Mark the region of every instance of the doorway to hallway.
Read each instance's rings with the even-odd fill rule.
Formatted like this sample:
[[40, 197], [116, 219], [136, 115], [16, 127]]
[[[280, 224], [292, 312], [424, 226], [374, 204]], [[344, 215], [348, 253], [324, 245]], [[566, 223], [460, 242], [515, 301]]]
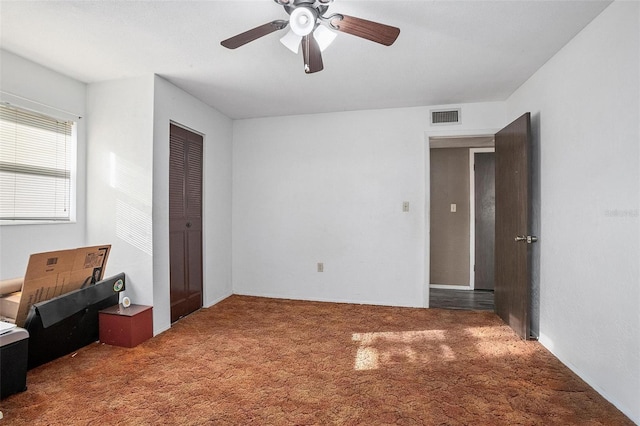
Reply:
[[429, 137], [430, 203], [430, 222], [429, 279], [430, 289], [429, 306], [457, 309], [493, 310], [493, 290], [495, 185], [493, 168], [494, 154], [494, 135], [485, 136]]

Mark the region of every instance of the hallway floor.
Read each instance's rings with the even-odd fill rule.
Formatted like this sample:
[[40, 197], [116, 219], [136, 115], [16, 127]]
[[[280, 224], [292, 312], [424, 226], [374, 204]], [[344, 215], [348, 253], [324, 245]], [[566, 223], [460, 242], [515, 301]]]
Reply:
[[494, 292], [487, 290], [464, 290], [446, 289], [430, 288], [430, 297], [429, 308], [436, 308], [470, 310], [494, 311]]

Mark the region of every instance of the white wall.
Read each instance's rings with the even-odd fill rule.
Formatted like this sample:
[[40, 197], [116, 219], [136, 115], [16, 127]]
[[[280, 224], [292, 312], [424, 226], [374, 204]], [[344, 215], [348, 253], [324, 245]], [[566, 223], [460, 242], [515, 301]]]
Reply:
[[[425, 271], [428, 242], [425, 230], [425, 196], [428, 196], [426, 134], [457, 134], [501, 126], [504, 121], [504, 111], [499, 103], [463, 105], [464, 125], [429, 128], [429, 108], [411, 108], [241, 120], [234, 122], [233, 171], [233, 293], [286, 298], [406, 306], [424, 306], [426, 301]], [[410, 212], [402, 213], [403, 201], [410, 201]], [[317, 262], [324, 262], [324, 272], [317, 272]]]
[[0, 65], [1, 99], [17, 106], [35, 110], [59, 118], [77, 120], [77, 199], [75, 223], [31, 225], [0, 225], [0, 279], [4, 279], [24, 276], [30, 254], [39, 252], [79, 247], [85, 244], [85, 167], [84, 160], [86, 151], [85, 120], [76, 118], [85, 116], [85, 100], [86, 86], [82, 83], [48, 69], [4, 50], [0, 50]]
[[162, 79], [151, 75], [143, 77], [95, 83], [88, 86], [9, 53], [1, 51], [2, 91], [14, 94], [7, 100], [25, 107], [41, 104], [82, 116], [78, 126], [78, 161], [77, 220], [75, 224], [35, 225], [7, 225], [0, 227], [2, 242], [0, 249], [0, 279], [23, 276], [30, 253], [95, 244], [112, 244], [112, 250], [106, 272], [107, 276], [123, 271], [127, 274], [127, 294], [134, 303], [154, 305], [154, 330], [156, 334], [170, 327], [168, 249], [168, 129], [171, 120], [205, 134], [204, 160], [204, 305], [209, 306], [231, 294], [231, 156], [232, 122], [220, 113]]
[[[152, 221], [153, 209], [153, 94], [154, 76], [150, 76], [89, 84], [87, 91], [87, 138], [88, 142], [87, 159], [87, 244], [111, 244], [112, 248], [107, 266], [106, 276], [125, 271], [127, 278], [125, 294], [136, 304], [153, 305], [153, 249]], [[154, 331], [158, 328], [157, 312], [154, 311]]]
[[540, 232], [540, 342], [633, 420], [640, 424], [640, 283], [639, 174], [640, 24], [640, 4], [636, 2], [615, 2], [610, 6], [516, 92], [507, 102], [509, 117], [514, 118], [526, 111], [531, 111], [535, 137], [540, 146], [541, 227]]
[[171, 121], [204, 135], [203, 217], [203, 280], [204, 284], [203, 305], [210, 306], [232, 294], [231, 269], [231, 161], [232, 121], [213, 109], [160, 77], [155, 77], [154, 113], [153, 230], [154, 237], [153, 246], [154, 295], [153, 302], [157, 318], [157, 330], [162, 331], [170, 326], [169, 284], [169, 228], [168, 207], [169, 125]]
[[128, 281], [126, 293], [134, 303], [154, 305], [154, 334], [170, 328], [168, 187], [169, 123], [173, 121], [203, 134], [204, 140], [203, 214], [204, 240], [203, 254], [204, 284], [203, 304], [208, 307], [231, 294], [231, 154], [232, 124], [230, 119], [159, 77], [147, 76], [89, 85], [87, 107], [89, 118], [88, 184], [91, 189], [88, 195], [88, 243], [112, 243], [112, 251], [108, 266], [108, 273], [126, 272]]

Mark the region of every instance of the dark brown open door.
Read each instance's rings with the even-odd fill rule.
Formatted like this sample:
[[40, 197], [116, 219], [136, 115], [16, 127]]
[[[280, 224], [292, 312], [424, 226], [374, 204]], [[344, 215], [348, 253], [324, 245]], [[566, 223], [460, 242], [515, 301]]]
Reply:
[[495, 309], [497, 314], [523, 338], [528, 339], [530, 334], [530, 246], [537, 239], [530, 235], [530, 164], [529, 155], [531, 143], [531, 134], [530, 113], [526, 113], [495, 135], [495, 171], [496, 175], [495, 214], [496, 235], [495, 240], [496, 265], [495, 270]]
[[170, 273], [170, 287], [171, 323], [202, 307], [202, 171], [203, 137], [178, 126], [171, 124], [170, 128], [169, 195]]

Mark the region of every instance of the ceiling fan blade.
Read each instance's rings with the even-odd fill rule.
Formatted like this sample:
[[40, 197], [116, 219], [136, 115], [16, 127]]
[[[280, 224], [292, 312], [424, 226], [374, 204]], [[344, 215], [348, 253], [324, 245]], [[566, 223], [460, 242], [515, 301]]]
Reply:
[[303, 37], [302, 42], [304, 64], [305, 66], [305, 73], [309, 74], [317, 72], [323, 70], [323, 64], [320, 47], [315, 39], [312, 34]]
[[392, 45], [398, 37], [400, 32], [399, 28], [367, 20], [346, 15], [334, 15], [329, 18], [332, 27], [339, 31], [363, 38], [388, 46]]
[[230, 49], [235, 49], [259, 38], [284, 28], [288, 25], [288, 21], [280, 20], [276, 20], [260, 26], [259, 26], [225, 40], [220, 43], [223, 46]]

